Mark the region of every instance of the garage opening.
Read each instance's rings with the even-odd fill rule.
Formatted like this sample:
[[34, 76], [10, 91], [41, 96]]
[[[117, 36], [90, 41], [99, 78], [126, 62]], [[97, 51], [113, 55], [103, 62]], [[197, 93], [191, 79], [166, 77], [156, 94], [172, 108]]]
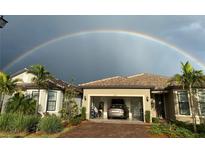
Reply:
[[90, 119], [116, 119], [131, 120], [144, 121], [143, 104], [143, 98], [141, 97], [116, 97], [102, 96], [104, 97], [98, 96], [93, 96], [92, 98], [91, 96], [90, 111]]

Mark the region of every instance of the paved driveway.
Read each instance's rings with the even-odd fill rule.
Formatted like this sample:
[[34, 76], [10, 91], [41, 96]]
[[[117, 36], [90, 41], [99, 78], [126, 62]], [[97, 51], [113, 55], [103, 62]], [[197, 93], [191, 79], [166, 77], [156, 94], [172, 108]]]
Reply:
[[150, 125], [140, 124], [134, 124], [108, 123], [103, 123], [87, 121], [80, 124], [80, 125], [73, 128], [69, 131], [61, 135], [60, 137], [77, 138], [143, 138], [150, 137], [150, 135], [149, 131]]

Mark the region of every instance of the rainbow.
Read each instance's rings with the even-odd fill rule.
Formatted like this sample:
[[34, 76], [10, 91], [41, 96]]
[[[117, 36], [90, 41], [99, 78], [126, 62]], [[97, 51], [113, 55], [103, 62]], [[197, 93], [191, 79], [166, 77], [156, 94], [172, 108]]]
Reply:
[[193, 61], [197, 64], [204, 69], [205, 69], [205, 64], [195, 57], [186, 51], [183, 50], [175, 46], [160, 39], [143, 33], [130, 31], [124, 30], [94, 30], [90, 31], [84, 31], [75, 33], [71, 33], [55, 38], [41, 44], [27, 51], [19, 56], [14, 60], [8, 64], [3, 68], [3, 70], [7, 70], [15, 65], [15, 64], [19, 62], [28, 56], [32, 54], [37, 52], [40, 49], [65, 39], [77, 37], [85, 35], [94, 34], [116, 34], [126, 35], [129, 36], [142, 38], [147, 40], [152, 41], [159, 44], [174, 50], [178, 53]]

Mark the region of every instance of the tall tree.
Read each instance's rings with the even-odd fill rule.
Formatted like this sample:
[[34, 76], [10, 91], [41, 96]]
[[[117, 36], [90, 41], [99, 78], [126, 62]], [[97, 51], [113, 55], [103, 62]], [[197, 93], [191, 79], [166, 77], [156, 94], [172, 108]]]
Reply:
[[181, 74], [176, 74], [171, 80], [171, 81], [175, 81], [179, 84], [183, 86], [183, 89], [187, 90], [188, 94], [189, 94], [189, 98], [191, 109], [193, 122], [194, 132], [197, 132], [196, 121], [196, 115], [198, 107], [198, 105], [196, 101], [194, 101], [194, 88], [200, 86], [198, 87], [202, 86], [202, 85], [205, 80], [205, 78], [202, 70], [195, 70], [189, 62], [187, 61], [186, 63], [182, 63], [181, 61]]
[[22, 81], [19, 79], [13, 79], [10, 77], [11, 76], [3, 72], [0, 72], [0, 98], [1, 96], [0, 105], [0, 112], [1, 112], [3, 105], [5, 95], [12, 95], [17, 89], [17, 82]]
[[47, 88], [48, 86], [48, 80], [52, 78], [51, 74], [47, 71], [43, 65], [37, 64], [38, 65], [33, 65], [29, 68], [27, 72], [29, 73], [33, 73], [31, 74], [36, 75], [32, 78], [32, 82], [38, 87], [38, 101], [36, 101], [36, 108], [35, 113], [37, 116], [38, 112], [39, 105], [40, 99], [40, 89], [43, 88]]

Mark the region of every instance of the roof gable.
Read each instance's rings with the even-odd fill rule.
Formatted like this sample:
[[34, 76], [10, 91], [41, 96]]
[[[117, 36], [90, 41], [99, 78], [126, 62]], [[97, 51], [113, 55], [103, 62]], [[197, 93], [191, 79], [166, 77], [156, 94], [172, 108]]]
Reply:
[[[17, 78], [22, 80], [18, 83], [18, 86], [22, 87], [26, 89], [33, 88], [37, 88], [35, 84], [32, 82], [32, 78], [36, 76], [35, 75], [31, 73], [27, 73], [28, 69], [26, 68], [23, 69], [11, 75], [12, 78], [15, 79]], [[64, 81], [53, 77], [53, 78], [48, 80], [49, 86], [51, 88], [65, 89], [67, 87], [71, 87], [71, 86], [75, 88], [76, 90], [81, 92], [81, 89], [80, 89], [76, 86], [72, 84], [68, 83]]]

